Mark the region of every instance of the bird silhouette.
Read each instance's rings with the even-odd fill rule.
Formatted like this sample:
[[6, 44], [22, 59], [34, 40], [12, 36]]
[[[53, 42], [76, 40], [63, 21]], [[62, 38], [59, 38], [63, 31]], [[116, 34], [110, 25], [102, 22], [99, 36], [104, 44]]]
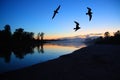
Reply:
[[80, 30], [79, 23], [75, 21], [74, 21], [74, 22], [76, 25], [76, 27], [74, 29], [76, 32], [79, 28]]
[[61, 6], [59, 5], [57, 9], [53, 11], [55, 12], [54, 13], [52, 19], [53, 19], [58, 12], [58, 10], [59, 10]]
[[88, 11], [88, 12], [85, 14], [89, 16], [89, 21], [91, 21], [92, 17], [92, 15], [91, 8], [87, 7]]

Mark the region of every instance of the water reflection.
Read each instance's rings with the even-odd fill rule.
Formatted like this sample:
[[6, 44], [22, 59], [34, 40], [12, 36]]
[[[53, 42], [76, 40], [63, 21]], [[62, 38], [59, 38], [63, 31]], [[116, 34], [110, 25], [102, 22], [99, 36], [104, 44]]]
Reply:
[[11, 56], [10, 58], [11, 55], [11, 49], [7, 48], [0, 48], [0, 58], [4, 58], [4, 61], [7, 63], [11, 62], [10, 61]]
[[86, 46], [85, 44], [80, 44], [79, 47], [75, 45], [67, 45], [63, 43], [59, 44], [61, 43], [47, 43], [43, 44], [40, 44], [36, 46], [30, 46], [16, 47], [12, 48], [14, 47], [9, 47], [3, 46], [5, 47], [0, 47], [0, 73], [2, 73], [8, 71], [18, 69], [29, 66], [39, 63], [44, 62], [48, 60], [54, 59], [62, 55], [70, 53], [73, 51]]
[[17, 46], [13, 48], [12, 46], [11, 48], [6, 46], [2, 47], [0, 47], [0, 58], [4, 58], [4, 60], [7, 64], [8, 63], [10, 62], [12, 53], [17, 57], [15, 58], [23, 59], [26, 55], [30, 54], [34, 54], [34, 47], [38, 47], [37, 48], [38, 53], [44, 53], [44, 50], [43, 45], [45, 44], [40, 44], [36, 46], [27, 46], [17, 47]]
[[36, 46], [37, 48], [38, 53], [44, 53], [44, 44], [41, 44]]

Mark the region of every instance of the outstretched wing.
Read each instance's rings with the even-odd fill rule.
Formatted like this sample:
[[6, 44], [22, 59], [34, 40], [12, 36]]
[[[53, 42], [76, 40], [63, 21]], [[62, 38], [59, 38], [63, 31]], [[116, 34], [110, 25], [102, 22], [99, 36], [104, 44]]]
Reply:
[[60, 8], [60, 4], [56, 10], [57, 12]]
[[55, 17], [56, 13], [54, 12], [52, 19]]
[[87, 7], [89, 13], [91, 10], [91, 8]]
[[92, 14], [89, 14], [89, 20], [90, 22], [92, 18]]
[[73, 21], [77, 24], [75, 25], [79, 25], [80, 24], [76, 21]]

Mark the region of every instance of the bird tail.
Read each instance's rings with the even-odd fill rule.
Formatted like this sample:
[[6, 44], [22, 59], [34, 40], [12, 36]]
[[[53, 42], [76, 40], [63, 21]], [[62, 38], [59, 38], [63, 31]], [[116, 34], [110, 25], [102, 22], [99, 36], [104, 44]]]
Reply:
[[75, 30], [76, 33], [77, 29], [75, 28], [72, 29]]
[[76, 28], [73, 28], [74, 31]]

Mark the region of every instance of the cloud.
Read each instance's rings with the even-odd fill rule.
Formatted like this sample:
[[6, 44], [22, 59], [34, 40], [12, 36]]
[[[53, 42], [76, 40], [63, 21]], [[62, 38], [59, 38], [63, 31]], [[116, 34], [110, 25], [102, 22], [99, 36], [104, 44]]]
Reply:
[[102, 35], [103, 35], [103, 33], [91, 33], [87, 35], [96, 35], [94, 36], [99, 35], [97, 36]]
[[91, 34], [81, 35], [75, 36], [72, 38], [83, 38], [94, 37], [95, 35], [95, 37], [99, 36], [103, 36], [103, 33], [89, 33]]
[[99, 36], [103, 36], [103, 33], [89, 33], [91, 34], [87, 34], [86, 37], [91, 37], [96, 36], [94, 37]]

